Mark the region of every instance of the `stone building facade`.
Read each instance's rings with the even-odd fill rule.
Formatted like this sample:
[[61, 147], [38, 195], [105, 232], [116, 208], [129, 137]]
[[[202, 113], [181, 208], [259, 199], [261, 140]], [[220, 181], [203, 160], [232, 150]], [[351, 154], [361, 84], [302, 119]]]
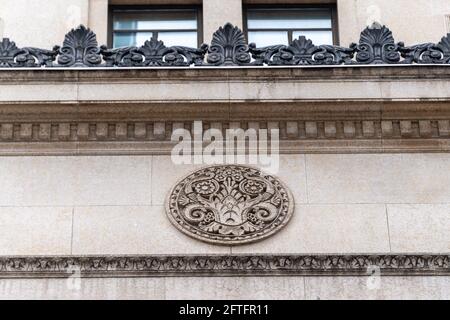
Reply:
[[[359, 299], [450, 299], [450, 35], [450, 1], [364, 0], [311, 1], [205, 0], [47, 0], [44, 10], [41, 2], [26, 0], [1, 0], [0, 9], [0, 87], [0, 298], [139, 299]], [[277, 132], [279, 139], [279, 170], [271, 174], [261, 165], [209, 165], [203, 162], [180, 165], [172, 161], [172, 134], [177, 128], [195, 134], [195, 125], [201, 122], [203, 132], [209, 129], [225, 134], [227, 129]], [[196, 9], [195, 49], [163, 44], [156, 40], [131, 44], [143, 31], [120, 30], [119, 14], [146, 14], [151, 21], [153, 12]], [[260, 11], [267, 17], [273, 9], [289, 15], [297, 10], [307, 26], [299, 31], [268, 26], [252, 29]], [[258, 39], [259, 31], [264, 38], [289, 35], [289, 43], [272, 43], [271, 47], [248, 44], [246, 37]], [[308, 27], [318, 21], [307, 14], [328, 11], [330, 27]], [[123, 34], [132, 34], [129, 48], [112, 48]], [[330, 38], [330, 43], [313, 43], [295, 32]], [[171, 28], [156, 31], [170, 41]]]

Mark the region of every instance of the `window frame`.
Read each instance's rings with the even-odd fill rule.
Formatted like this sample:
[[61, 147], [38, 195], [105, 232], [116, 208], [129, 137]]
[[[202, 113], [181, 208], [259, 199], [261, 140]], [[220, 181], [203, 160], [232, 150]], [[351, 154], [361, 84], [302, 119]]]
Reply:
[[[188, 29], [182, 30], [178, 29], [170, 30], [148, 30], [150, 32], [168, 31], [177, 32], [177, 31], [181, 32], [196, 31], [197, 33], [197, 47], [201, 46], [203, 42], [203, 18], [202, 5], [110, 5], [108, 8], [108, 36], [107, 43], [108, 47], [112, 48], [114, 43], [113, 44], [114, 31], [114, 14], [116, 10], [134, 11], [136, 12], [148, 10], [148, 11], [155, 10], [167, 10], [180, 11], [189, 9], [195, 11], [197, 16], [197, 30], [193, 30]], [[118, 32], [135, 32], [138, 30], [122, 30]], [[146, 30], [139, 30], [139, 32], [143, 32], [148, 31]]]
[[[243, 18], [244, 32], [248, 41], [249, 30], [248, 25], [248, 9], [264, 9], [268, 10], [273, 9], [331, 9], [331, 27], [333, 38], [333, 45], [338, 46], [340, 45], [339, 34], [339, 29], [337, 8], [336, 4], [331, 3], [329, 4], [276, 4], [278, 5], [270, 4], [243, 4]], [[319, 28], [297, 29], [253, 29], [249, 31], [284, 31], [288, 32], [288, 40], [289, 44], [294, 40], [293, 36], [293, 32], [298, 31], [329, 31], [329, 28]]]

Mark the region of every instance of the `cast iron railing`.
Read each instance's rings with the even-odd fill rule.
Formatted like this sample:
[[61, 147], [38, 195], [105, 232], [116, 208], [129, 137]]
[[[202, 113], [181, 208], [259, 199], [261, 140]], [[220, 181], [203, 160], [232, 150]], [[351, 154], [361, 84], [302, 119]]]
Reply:
[[6, 38], [0, 42], [0, 68], [50, 67], [152, 67], [227, 66], [283, 66], [306, 65], [361, 65], [384, 64], [450, 64], [450, 33], [438, 43], [426, 43], [407, 47], [403, 42], [396, 43], [391, 31], [386, 27], [376, 23], [362, 31], [358, 45], [354, 43], [347, 47], [327, 45], [315, 45], [303, 35], [288, 45], [276, 45], [259, 48], [254, 43], [248, 44], [241, 29], [228, 23], [214, 33], [211, 45], [204, 44], [199, 48], [191, 48], [180, 46], [166, 47], [163, 42], [155, 38], [148, 40], [142, 47], [127, 47], [112, 49], [98, 45], [95, 33], [83, 26], [71, 30], [65, 37], [62, 47], [56, 46], [51, 50], [28, 47], [18, 48], [15, 43]]

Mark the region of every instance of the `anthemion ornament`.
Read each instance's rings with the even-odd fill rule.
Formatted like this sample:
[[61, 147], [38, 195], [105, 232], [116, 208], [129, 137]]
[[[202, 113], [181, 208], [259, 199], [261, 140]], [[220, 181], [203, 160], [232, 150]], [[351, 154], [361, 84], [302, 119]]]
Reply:
[[292, 195], [286, 186], [278, 179], [273, 176], [265, 174], [259, 170], [251, 167], [232, 165], [223, 165], [204, 168], [191, 174], [179, 182], [171, 191], [166, 202], [166, 211], [169, 218], [176, 228], [189, 236], [202, 241], [220, 245], [237, 245], [246, 244], [262, 240], [274, 234], [284, 227], [292, 217], [294, 209], [294, 201]]

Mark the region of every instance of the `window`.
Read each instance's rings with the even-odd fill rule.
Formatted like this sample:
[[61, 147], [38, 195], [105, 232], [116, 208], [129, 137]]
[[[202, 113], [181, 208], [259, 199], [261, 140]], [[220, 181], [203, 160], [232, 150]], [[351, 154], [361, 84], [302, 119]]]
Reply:
[[246, 24], [249, 43], [255, 42], [258, 47], [262, 47], [277, 44], [289, 44], [300, 36], [304, 36], [312, 40], [314, 44], [318, 45], [327, 44], [337, 44], [337, 34], [335, 26], [336, 22], [335, 16], [335, 8], [332, 6], [322, 6], [320, 7], [249, 7], [246, 11]]
[[196, 7], [184, 8], [138, 8], [134, 7], [130, 8], [125, 8], [121, 7], [117, 8], [112, 7], [111, 11], [112, 31], [110, 34], [110, 42], [114, 48], [129, 46], [140, 46], [153, 37], [163, 41], [166, 46], [179, 46], [198, 47], [202, 40], [200, 31], [201, 16], [200, 9]]

